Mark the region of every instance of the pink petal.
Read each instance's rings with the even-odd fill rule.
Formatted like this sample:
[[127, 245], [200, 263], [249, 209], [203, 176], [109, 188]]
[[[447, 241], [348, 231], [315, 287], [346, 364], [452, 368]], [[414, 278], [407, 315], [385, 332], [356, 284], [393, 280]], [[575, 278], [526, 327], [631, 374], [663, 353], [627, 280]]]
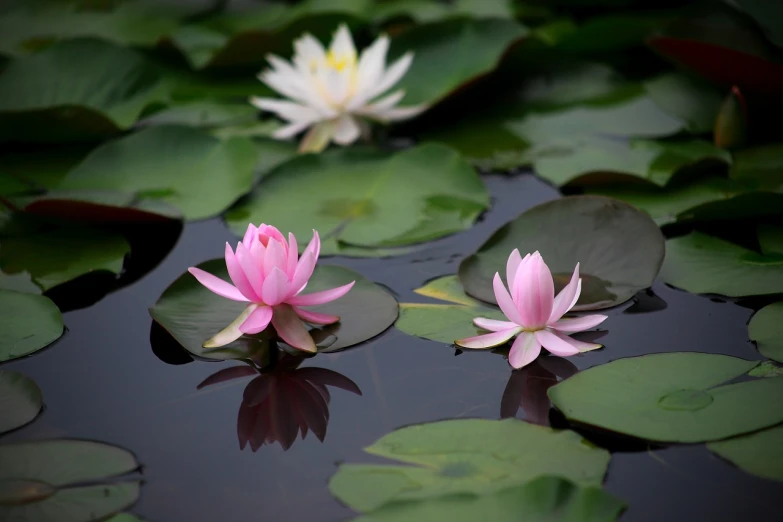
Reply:
[[[274, 306], [279, 304], [285, 300], [289, 295], [291, 286], [287, 276], [280, 268], [274, 267], [269, 275], [264, 281], [263, 285], [262, 298], [264, 303], [270, 306]], [[269, 240], [271, 244], [275, 240]]]
[[248, 300], [256, 302], [260, 301], [260, 297], [255, 293], [229, 244], [226, 242], [225, 256], [226, 264], [229, 275], [232, 281], [242, 294], [248, 298]]
[[244, 236], [242, 242], [246, 248], [250, 249], [254, 241], [253, 240], [257, 239], [257, 235], [258, 229], [251, 222], [248, 227]]
[[240, 327], [255, 310], [259, 306], [256, 304], [249, 304], [233, 322], [210, 339], [203, 343], [203, 348], [217, 348], [231, 343], [243, 335]]
[[516, 339], [511, 348], [509, 354], [509, 364], [516, 369], [522, 368], [535, 360], [541, 352], [541, 343], [536, 339], [535, 335], [529, 332], [522, 332]]
[[312, 252], [307, 249], [298, 262], [294, 275], [291, 281], [291, 289], [296, 292], [301, 291], [312, 275], [316, 262], [316, 258]]
[[581, 353], [598, 349], [602, 347], [602, 345], [597, 343], [591, 343], [580, 341], [569, 336], [556, 330], [548, 329], [552, 334], [564, 341], [568, 343], [576, 349]]
[[575, 355], [580, 352], [571, 342], [570, 338], [566, 336], [559, 336], [547, 330], [540, 330], [535, 332], [536, 337], [546, 350], [555, 355], [563, 357]]
[[308, 352], [312, 353], [316, 352], [316, 347], [313, 340], [305, 326], [296, 314], [291, 306], [285, 305], [279, 305], [274, 308], [272, 323], [281, 339], [292, 347]]
[[514, 280], [519, 266], [522, 261], [521, 255], [518, 249], [514, 249], [510, 255], [507, 261], [507, 268], [506, 266], [507, 275], [506, 282], [509, 288], [514, 288]]
[[490, 348], [504, 344], [515, 335], [521, 331], [521, 327], [516, 326], [513, 328], [476, 336], [454, 341], [456, 345], [466, 348], [475, 349], [483, 349]]
[[262, 223], [258, 228], [258, 233], [261, 240], [266, 247], [270, 238], [275, 240], [282, 244], [285, 244], [285, 239], [282, 233], [275, 226], [267, 225]]
[[300, 308], [294, 307], [295, 313], [303, 320], [309, 323], [319, 325], [327, 325], [336, 323], [340, 320], [339, 316], [325, 314], [302, 309]]
[[[292, 297], [287, 300], [287, 303], [296, 306], [313, 306], [327, 303], [337, 299], [349, 292], [356, 282], [354, 281], [345, 285], [331, 289], [304, 295], [300, 295]], [[292, 288], [296, 287], [294, 282]]]
[[298, 260], [298, 245], [295, 237], [293, 233], [289, 233], [288, 256], [287, 258], [286, 273], [291, 280], [294, 275], [296, 268]]
[[512, 322], [507, 321], [503, 321], [488, 319], [478, 317], [480, 318], [474, 318], [473, 323], [477, 326], [486, 330], [496, 332], [501, 330], [505, 330], [511, 328], [517, 327], [518, 325]]
[[318, 258], [320, 253], [320, 238], [318, 232], [315, 230], [313, 230], [313, 237], [308, 245], [305, 250], [305, 253], [309, 251], [313, 253], [313, 255], [316, 262]]
[[554, 286], [551, 272], [538, 252], [535, 252], [525, 264], [518, 271], [515, 281], [514, 293], [517, 298], [517, 305], [524, 325], [528, 327], [541, 327], [545, 325], [552, 311], [554, 296]]
[[549, 323], [551, 328], [562, 332], [574, 333], [583, 331], [594, 327], [600, 324], [608, 318], [604, 315], [596, 314], [579, 317], [569, 318], [563, 318], [553, 323]]
[[191, 267], [187, 269], [201, 284], [211, 291], [222, 297], [237, 301], [248, 301], [248, 299], [235, 287], [229, 283], [203, 270], [196, 267]]
[[273, 312], [272, 308], [269, 306], [258, 306], [239, 327], [240, 331], [245, 334], [256, 334], [266, 329], [272, 318]]
[[268, 277], [272, 272], [274, 268], [279, 268], [285, 274], [286, 272], [287, 260], [287, 254], [285, 249], [281, 243], [274, 238], [270, 238], [266, 247], [266, 250], [264, 258], [264, 277]]
[[261, 293], [264, 281], [260, 270], [253, 256], [243, 243], [239, 242], [237, 246], [235, 255], [238, 262], [253, 290], [256, 295], [261, 296]]
[[560, 319], [566, 312], [571, 309], [578, 299], [581, 289], [579, 273], [579, 263], [577, 263], [570, 281], [555, 298], [551, 313], [547, 322], [549, 324]]
[[498, 304], [506, 317], [511, 321], [518, 325], [523, 325], [522, 317], [501, 280], [499, 273], [495, 273], [493, 283], [494, 293]]
[[263, 244], [259, 241], [253, 241], [249, 249], [250, 253], [253, 258], [256, 269], [259, 273], [263, 275], [263, 271], [264, 261], [266, 249]]

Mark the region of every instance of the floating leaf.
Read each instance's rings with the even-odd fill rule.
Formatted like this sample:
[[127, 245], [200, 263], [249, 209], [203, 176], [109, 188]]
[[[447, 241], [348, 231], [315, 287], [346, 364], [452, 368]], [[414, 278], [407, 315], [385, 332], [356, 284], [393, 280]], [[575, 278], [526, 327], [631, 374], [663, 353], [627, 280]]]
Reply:
[[[185, 273], [166, 289], [161, 297], [149, 311], [153, 319], [166, 329], [184, 348], [195, 355], [209, 359], [247, 359], [268, 348], [269, 342], [267, 331], [258, 336], [246, 336], [223, 348], [209, 350], [202, 347], [203, 343], [227, 326], [239, 316], [247, 304], [222, 298], [203, 287], [191, 274]], [[397, 317], [397, 302], [390, 294], [358, 273], [343, 267], [331, 265], [319, 265], [307, 285], [307, 293], [333, 288], [355, 280], [356, 284], [347, 295], [334, 302], [308, 309], [341, 316], [341, 321], [337, 324], [313, 330], [311, 334], [327, 337], [332, 336], [336, 338], [325, 351], [334, 351], [352, 346], [376, 336], [391, 326]], [[202, 263], [199, 267], [225, 280], [229, 280], [224, 260], [217, 259]]]
[[61, 42], [37, 54], [12, 61], [0, 76], [0, 137], [16, 141], [70, 141], [94, 139], [116, 134], [132, 125], [146, 106], [163, 98], [162, 85], [155, 70], [133, 51], [98, 40], [80, 39]]
[[734, 86], [722, 104], [714, 125], [714, 141], [717, 146], [727, 148], [736, 148], [744, 145], [747, 139], [748, 130], [747, 125], [747, 108], [743, 97], [738, 87]]
[[764, 0], [733, 0], [730, 4], [742, 10], [754, 19], [763, 30], [770, 41], [779, 47], [783, 48], [783, 28], [779, 22], [783, 17], [783, 4], [776, 2], [771, 2]]
[[666, 241], [666, 257], [661, 270], [661, 279], [671, 285], [693, 293], [713, 293], [732, 297], [773, 294], [783, 292], [783, 256], [778, 254], [764, 255], [727, 241], [698, 232], [693, 232], [687, 235]]
[[454, 522], [471, 522], [488, 518], [494, 522], [580, 522], [611, 522], [616, 520], [625, 507], [623, 503], [597, 487], [582, 487], [562, 478], [544, 475], [523, 485], [513, 486], [503, 490], [480, 496], [456, 494], [414, 502], [400, 502], [390, 504], [358, 518], [352, 522], [400, 522], [446, 520]]
[[774, 362], [768, 361], [764, 361], [754, 368], [748, 372], [748, 375], [754, 377], [761, 377], [763, 378], [783, 376], [783, 366], [777, 366]]
[[783, 403], [768, 400], [783, 392], [783, 378], [769, 378], [731, 384], [723, 384], [746, 373], [759, 363], [727, 356], [697, 353], [665, 353], [621, 359], [582, 371], [550, 389], [549, 395], [554, 405], [572, 421], [648, 440], [667, 442], [694, 443], [721, 439], [757, 430], [783, 421]]
[[0, 272], [0, 289], [5, 290], [11, 290], [24, 293], [41, 294], [42, 292], [41, 288], [34, 283], [29, 273], [25, 272], [21, 272], [11, 275]]
[[44, 296], [17, 292], [10, 290], [0, 290], [0, 324], [3, 334], [0, 338], [0, 362], [24, 356], [43, 348], [58, 339], [62, 334], [64, 328], [60, 311], [50, 299]]
[[730, 178], [750, 184], [759, 189], [768, 190], [783, 193], [783, 144], [778, 143], [768, 145], [742, 149], [734, 153], [734, 163], [730, 171]]
[[37, 417], [43, 406], [43, 399], [41, 391], [37, 384], [30, 378], [18, 372], [6, 370], [0, 370], [0, 434], [20, 427], [30, 422]]
[[712, 442], [707, 445], [708, 449], [734, 464], [745, 471], [754, 475], [772, 480], [783, 481], [783, 425], [754, 433], [722, 441]]
[[247, 138], [233, 138], [221, 140], [195, 129], [182, 126], [155, 126], [108, 143], [96, 149], [80, 164], [69, 173], [58, 188], [62, 190], [95, 191], [116, 191], [138, 195], [140, 199], [160, 200], [181, 210], [186, 219], [202, 219], [218, 214], [252, 187], [258, 151]]
[[756, 342], [759, 352], [764, 356], [779, 362], [783, 362], [783, 302], [778, 302], [766, 306], [754, 314], [748, 326], [748, 333], [751, 340]]
[[9, 443], [0, 445], [0, 504], [6, 520], [46, 522], [74, 522], [99, 521], [127, 508], [136, 501], [139, 495], [140, 483], [137, 478], [129, 477], [123, 480], [116, 477], [135, 471], [139, 466], [134, 456], [125, 450], [96, 442], [77, 440], [50, 440], [44, 441]]
[[473, 318], [480, 317], [502, 320], [507, 320], [499, 309], [489, 307], [465, 294], [456, 276], [445, 276], [429, 282], [424, 287], [414, 290], [417, 294], [447, 302], [450, 304], [416, 303], [400, 303], [400, 316], [395, 324], [398, 329], [408, 334], [453, 345], [454, 340], [474, 336], [485, 331], [472, 325]]
[[644, 82], [644, 88], [653, 101], [667, 113], [686, 122], [690, 132], [697, 133], [704, 133], [712, 130], [721, 105], [721, 98], [717, 91], [709, 85], [695, 80], [683, 75], [674, 73], [667, 73], [648, 80]]
[[517, 248], [523, 253], [539, 251], [554, 275], [556, 291], [565, 286], [569, 280], [576, 264], [580, 263], [582, 286], [581, 296], [574, 310], [587, 310], [605, 308], [619, 304], [629, 299], [637, 292], [651, 285], [657, 274], [664, 256], [665, 242], [658, 226], [645, 214], [620, 201], [598, 196], [573, 196], [552, 201], [533, 207], [497, 231], [478, 250], [461, 263], [458, 275], [467, 293], [486, 302], [495, 303], [492, 280], [496, 272], [505, 273], [506, 262], [510, 253]]
[[291, 231], [298, 236], [309, 236], [316, 227], [325, 239], [321, 254], [341, 253], [342, 244], [366, 247], [385, 247], [402, 246], [438, 238], [468, 228], [489, 203], [487, 191], [473, 169], [452, 150], [441, 145], [427, 144], [390, 155], [363, 150], [335, 150], [317, 155], [304, 155], [282, 165], [266, 177], [261, 187], [248, 198], [227, 212], [225, 217], [232, 230], [239, 235], [243, 234], [248, 222], [272, 222], [282, 229]]
[[182, 104], [173, 105], [140, 121], [139, 125], [145, 126], [154, 125], [184, 125], [196, 127], [213, 127], [239, 124], [245, 122], [256, 122], [258, 110], [248, 103], [231, 103], [203, 100]]

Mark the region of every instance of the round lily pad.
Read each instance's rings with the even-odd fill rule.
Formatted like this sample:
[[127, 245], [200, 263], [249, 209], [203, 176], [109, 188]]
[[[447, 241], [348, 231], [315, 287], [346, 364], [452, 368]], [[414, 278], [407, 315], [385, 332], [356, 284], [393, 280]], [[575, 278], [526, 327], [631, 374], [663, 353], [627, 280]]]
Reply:
[[398, 461], [404, 465], [342, 464], [329, 483], [331, 493], [350, 507], [360, 512], [367, 512], [396, 501], [418, 501], [456, 493], [482, 495], [527, 482], [543, 475], [556, 475], [583, 485], [600, 486], [609, 460], [609, 452], [588, 444], [576, 432], [554, 430], [512, 419], [500, 420], [460, 419], [410, 426], [391, 432], [364, 450], [370, 454]]
[[0, 330], [3, 334], [0, 338], [0, 362], [24, 356], [34, 352], [52, 343], [62, 335], [64, 327], [60, 311], [50, 299], [41, 295], [22, 293], [10, 290], [0, 290]]
[[756, 342], [759, 352], [764, 356], [779, 362], [783, 362], [783, 302], [778, 302], [769, 305], [761, 309], [752, 317], [748, 326], [748, 331], [750, 339]]
[[140, 465], [131, 453], [116, 447], [95, 442], [78, 440], [49, 440], [43, 441], [12, 443], [0, 445], [0, 508], [5, 520], [24, 522], [85, 522], [102, 520], [127, 508], [135, 502], [139, 496], [140, 482], [136, 476], [120, 477], [136, 470]]
[[621, 359], [580, 372], [550, 389], [549, 395], [555, 405], [572, 421], [652, 441], [690, 443], [717, 440], [757, 430], [783, 421], [783, 402], [768, 400], [783, 393], [783, 378], [774, 377], [729, 384], [725, 383], [745, 374], [759, 363], [727, 356], [697, 353], [666, 353]]
[[[164, 328], [189, 352], [200, 357], [217, 360], [250, 358], [269, 347], [268, 330], [256, 336], [244, 336], [227, 346], [215, 349], [204, 349], [202, 344], [235, 320], [248, 304], [223, 298], [206, 289], [187, 271], [168, 288], [149, 312], [154, 320]], [[379, 334], [393, 324], [397, 317], [397, 302], [387, 291], [352, 270], [337, 265], [319, 265], [308, 283], [305, 294], [340, 286], [355, 280], [355, 284], [348, 294], [335, 302], [306, 309], [341, 316], [341, 321], [337, 324], [312, 329], [311, 334], [317, 340], [328, 339], [329, 343], [323, 351], [334, 351], [354, 346]], [[225, 280], [230, 281], [223, 258], [200, 263], [200, 268]]]
[[478, 250], [460, 264], [458, 275], [467, 293], [486, 302], [495, 303], [492, 280], [496, 272], [504, 273], [509, 254], [516, 248], [525, 253], [539, 251], [552, 272], [557, 292], [567, 284], [578, 261], [582, 280], [582, 294], [574, 310], [589, 310], [611, 307], [630, 299], [636, 292], [650, 286], [658, 273], [664, 256], [665, 242], [659, 228], [648, 216], [625, 203], [614, 199], [598, 196], [573, 196], [555, 200], [533, 207], [499, 229]]
[[778, 426], [754, 433], [708, 444], [708, 449], [734, 464], [740, 468], [754, 475], [783, 482], [783, 426]]
[[0, 434], [20, 427], [30, 422], [37, 417], [43, 407], [43, 397], [40, 389], [32, 379], [18, 372], [6, 370], [0, 370]]

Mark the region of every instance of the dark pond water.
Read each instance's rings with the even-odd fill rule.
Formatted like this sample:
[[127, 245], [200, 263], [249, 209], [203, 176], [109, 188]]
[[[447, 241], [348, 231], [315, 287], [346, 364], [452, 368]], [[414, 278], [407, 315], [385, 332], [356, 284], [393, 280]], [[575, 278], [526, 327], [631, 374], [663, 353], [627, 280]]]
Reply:
[[[147, 311], [165, 288], [189, 266], [222, 255], [225, 240], [235, 240], [219, 220], [187, 225], [174, 250], [148, 275], [92, 306], [64, 315], [69, 331], [61, 340], [38, 355], [5, 365], [33, 377], [43, 390], [47, 409], [34, 423], [5, 437], [10, 440], [68, 437], [89, 438], [126, 447], [136, 453], [143, 465], [144, 485], [141, 498], [132, 511], [152, 522], [336, 521], [351, 518], [351, 513], [330, 496], [326, 483], [340, 461], [367, 462], [371, 460], [361, 449], [397, 427], [434, 420], [467, 417], [500, 418], [501, 401], [512, 371], [502, 356], [485, 353], [456, 353], [444, 345], [407, 336], [393, 328], [368, 344], [337, 354], [321, 354], [302, 365], [337, 371], [357, 384], [363, 396], [332, 388], [327, 436], [322, 444], [312, 433], [284, 451], [278, 443], [240, 450], [237, 431], [237, 416], [248, 377], [196, 391], [197, 384], [214, 372], [239, 363], [165, 364], [153, 352], [150, 345], [151, 320]], [[709, 453], [702, 445], [646, 449], [611, 445], [614, 452], [605, 487], [630, 505], [622, 521], [730, 521], [773, 520], [778, 513], [783, 486], [747, 475]], [[747, 340], [746, 323], [752, 311], [732, 303], [716, 302], [655, 284], [655, 296], [609, 311], [603, 350], [568, 359], [581, 369], [624, 356], [673, 351], [703, 351], [759, 360], [758, 352]], [[411, 291], [434, 277], [454, 273], [461, 258], [475, 249], [501, 224], [533, 205], [558, 196], [556, 191], [527, 174], [513, 177], [488, 176], [486, 180], [495, 200], [491, 211], [472, 230], [432, 244], [422, 251], [391, 260], [330, 259], [325, 262], [344, 264], [389, 287], [401, 301], [424, 299]], [[537, 404], [528, 408], [533, 415], [547, 404]], [[522, 407], [515, 414], [525, 419]]]

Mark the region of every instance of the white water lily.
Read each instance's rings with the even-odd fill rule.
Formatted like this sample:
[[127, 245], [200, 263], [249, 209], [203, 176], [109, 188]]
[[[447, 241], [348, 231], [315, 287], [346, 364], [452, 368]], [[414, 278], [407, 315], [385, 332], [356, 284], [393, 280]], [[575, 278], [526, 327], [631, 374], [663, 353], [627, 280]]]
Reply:
[[300, 151], [314, 152], [322, 150], [332, 141], [340, 145], [349, 145], [368, 132], [367, 119], [386, 122], [411, 118], [426, 109], [426, 105], [410, 107], [396, 107], [405, 94], [402, 88], [384, 96], [407, 72], [413, 60], [413, 52], [406, 53], [386, 68], [386, 56], [389, 46], [389, 37], [381, 36], [358, 56], [350, 32], [344, 24], [335, 33], [328, 51], [311, 34], [305, 34], [294, 42], [295, 53], [291, 63], [273, 54], [266, 57], [272, 68], [259, 74], [259, 80], [290, 100], [256, 97], [251, 98], [251, 103], [260, 109], [274, 113], [288, 123], [272, 134], [277, 139], [287, 139], [309, 128], [300, 145]]

